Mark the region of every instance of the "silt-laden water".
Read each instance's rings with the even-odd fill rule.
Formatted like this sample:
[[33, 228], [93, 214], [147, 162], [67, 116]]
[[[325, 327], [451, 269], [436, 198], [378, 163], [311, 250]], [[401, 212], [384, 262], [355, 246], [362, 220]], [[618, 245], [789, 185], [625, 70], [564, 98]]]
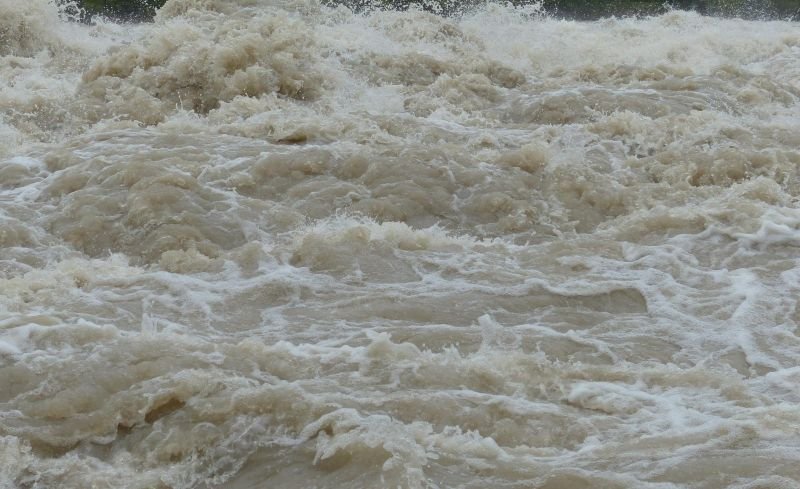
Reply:
[[554, 19], [530, 8], [491, 6], [449, 18], [414, 10], [360, 14], [304, 0], [169, 0], [152, 24], [75, 23], [44, 0], [0, 2], [0, 488], [538, 488], [547, 489], [800, 488], [800, 28], [797, 23], [716, 19], [678, 11], [655, 17], [576, 22]]

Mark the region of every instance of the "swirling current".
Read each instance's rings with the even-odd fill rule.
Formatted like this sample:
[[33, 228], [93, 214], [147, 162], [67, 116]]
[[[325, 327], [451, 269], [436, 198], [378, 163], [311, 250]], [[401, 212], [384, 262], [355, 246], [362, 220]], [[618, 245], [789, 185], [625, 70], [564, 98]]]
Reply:
[[47, 0], [0, 0], [0, 488], [178, 489], [311, 488], [772, 489], [800, 487], [800, 30], [797, 22], [711, 18], [691, 12], [581, 22], [552, 18], [538, 8], [492, 4], [444, 17], [419, 10], [354, 12], [308, 0], [169, 0], [152, 23], [75, 22]]

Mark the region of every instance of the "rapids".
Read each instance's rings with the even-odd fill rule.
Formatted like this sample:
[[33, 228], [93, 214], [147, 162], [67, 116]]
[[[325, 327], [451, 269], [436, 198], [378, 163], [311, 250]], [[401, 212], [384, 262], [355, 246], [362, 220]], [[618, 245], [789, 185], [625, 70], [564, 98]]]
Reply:
[[151, 24], [76, 23], [47, 0], [0, 1], [0, 488], [520, 488], [743, 489], [800, 487], [800, 27], [797, 22], [720, 19], [677, 10], [660, 16], [577, 22], [552, 18], [538, 8], [493, 4], [446, 18], [419, 10], [355, 13], [308, 0], [169, 0]]

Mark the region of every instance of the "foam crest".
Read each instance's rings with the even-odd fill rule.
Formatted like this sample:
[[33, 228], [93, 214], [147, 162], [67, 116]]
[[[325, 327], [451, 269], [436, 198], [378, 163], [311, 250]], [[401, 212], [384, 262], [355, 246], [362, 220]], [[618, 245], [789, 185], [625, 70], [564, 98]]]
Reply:
[[323, 78], [319, 71], [313, 34], [304, 23], [281, 12], [264, 13], [253, 16], [215, 16], [189, 21], [179, 18], [154, 25], [151, 35], [146, 41], [122, 48], [97, 61], [83, 76], [83, 93], [95, 99], [97, 110], [112, 110], [110, 114], [100, 112], [97, 117], [122, 115], [147, 123], [159, 122], [177, 106], [203, 113], [218, 107], [219, 103], [241, 95], [257, 97], [263, 94], [277, 93], [300, 100], [312, 100], [318, 96], [323, 84]]
[[0, 55], [31, 56], [41, 50], [56, 47], [59, 40], [53, 31], [52, 27], [61, 23], [59, 10], [55, 3], [43, 0], [37, 0], [22, 3], [9, 0], [3, 0], [0, 7], [4, 13], [3, 19], [0, 23]]

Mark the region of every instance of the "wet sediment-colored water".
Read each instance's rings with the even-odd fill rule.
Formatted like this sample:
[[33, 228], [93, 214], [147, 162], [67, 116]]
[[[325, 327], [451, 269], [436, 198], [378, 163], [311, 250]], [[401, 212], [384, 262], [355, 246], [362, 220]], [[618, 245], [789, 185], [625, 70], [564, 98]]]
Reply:
[[797, 23], [718, 19], [677, 11], [654, 17], [575, 22], [551, 18], [536, 9], [494, 5], [448, 18], [420, 11], [356, 13], [303, 0], [169, 0], [151, 24], [71, 23], [49, 2], [0, 0], [0, 428], [0, 488], [703, 488], [779, 488], [800, 486], [800, 248], [800, 30]]

